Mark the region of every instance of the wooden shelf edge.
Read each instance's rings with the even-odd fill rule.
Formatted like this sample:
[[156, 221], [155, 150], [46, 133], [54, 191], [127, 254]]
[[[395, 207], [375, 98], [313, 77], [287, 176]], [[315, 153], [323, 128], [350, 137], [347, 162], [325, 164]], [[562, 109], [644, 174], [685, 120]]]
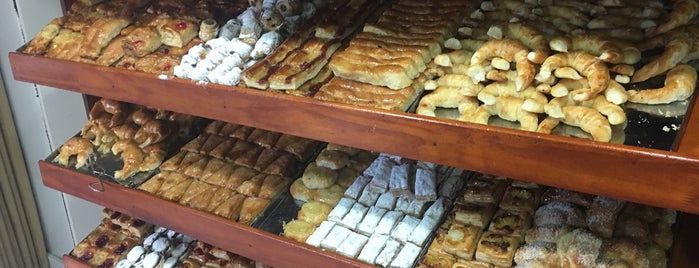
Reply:
[[14, 53], [10, 53], [11, 64], [16, 79], [58, 87], [86, 94], [165, 109], [319, 140], [421, 160], [558, 187], [699, 214], [699, 159], [698, 155], [672, 152], [521, 131], [427, 117], [411, 114], [359, 107], [270, 92], [212, 84], [206, 85], [179, 78], [159, 79], [156, 75]]
[[[268, 233], [222, 219], [208, 214], [175, 204], [143, 192], [105, 181], [105, 192], [95, 192], [87, 187], [87, 183], [95, 182], [96, 178], [46, 162], [39, 161], [40, 169], [44, 183], [48, 187], [64, 192], [97, 204], [111, 208], [152, 223], [170, 228], [243, 256], [277, 267], [320, 267], [325, 264], [331, 267], [374, 267], [364, 263], [302, 244]], [[675, 240], [669, 256], [669, 268], [694, 268], [699, 261], [699, 250], [694, 246], [699, 238], [699, 231], [696, 227], [699, 223], [699, 214], [681, 214], [676, 225]], [[67, 254], [63, 256], [64, 266], [71, 268], [81, 268], [90, 267]], [[138, 204], [129, 200], [139, 200]]]
[[64, 254], [62, 259], [64, 267], [69, 268], [90, 268], [90, 266], [82, 262], [81, 262], [76, 258], [68, 254]]
[[230, 221], [226, 219], [165, 200], [145, 192], [121, 186], [112, 182], [103, 181], [104, 192], [97, 192], [88, 187], [89, 183], [97, 182], [96, 178], [89, 175], [65, 168], [43, 161], [39, 161], [39, 166], [43, 182], [45, 186], [130, 215], [159, 226], [163, 226], [240, 255], [276, 267], [321, 267], [327, 265], [331, 267], [372, 267], [365, 263], [293, 241], [280, 236]]

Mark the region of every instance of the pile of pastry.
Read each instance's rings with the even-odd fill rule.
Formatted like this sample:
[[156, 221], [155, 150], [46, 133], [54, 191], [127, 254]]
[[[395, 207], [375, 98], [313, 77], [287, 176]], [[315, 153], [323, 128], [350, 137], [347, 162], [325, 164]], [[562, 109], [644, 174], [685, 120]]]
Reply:
[[200, 241], [196, 241], [192, 250], [181, 263], [178, 267], [185, 268], [197, 268], [201, 267], [210, 268], [224, 267], [247, 268], [266, 268], [270, 267], [258, 261], [252, 260], [247, 258]]
[[[193, 80], [233, 86], [238, 85], [241, 79], [241, 73], [275, 51], [285, 38], [297, 31], [301, 24], [314, 16], [319, 9], [323, 8], [324, 2], [318, 1], [258, 0], [260, 1], [249, 1], [251, 5], [236, 17], [228, 20], [219, 30], [212, 33], [211, 38], [201, 40], [206, 42], [191, 47], [174, 69], [174, 76]], [[298, 44], [293, 44], [295, 50]]]
[[504, 178], [479, 174], [467, 181], [447, 219], [440, 227], [426, 254], [422, 257], [419, 267], [538, 267], [608, 267], [617, 265], [627, 267], [667, 267], [667, 251], [672, 245], [672, 225], [675, 221], [676, 211], [658, 208], [556, 188], [544, 188], [534, 184], [508, 180]]
[[157, 267], [168, 268], [178, 267], [182, 261], [190, 252], [192, 248], [194, 239], [190, 237], [172, 230], [162, 227], [156, 227], [141, 243], [133, 247], [126, 255], [127, 256], [115, 264], [114, 268], [129, 268], [134, 267], [153, 268]]
[[93, 169], [90, 165], [96, 158], [111, 155], [118, 157], [124, 164], [112, 174], [105, 174], [115, 179], [122, 181], [141, 172], [148, 172], [157, 169], [165, 158], [169, 146], [188, 136], [190, 131], [198, 121], [198, 118], [188, 115], [150, 108], [102, 98], [93, 105], [89, 113], [88, 121], [83, 127], [80, 134], [68, 140], [58, 149], [59, 154], [52, 160], [63, 166], [73, 166], [77, 169], [85, 167]]
[[393, 110], [405, 111], [423, 91], [421, 74], [433, 57], [442, 51], [442, 45], [446, 39], [454, 35], [461, 17], [465, 15], [465, 11], [473, 8], [473, 2], [455, 1], [421, 1], [403, 0], [381, 10], [377, 20], [365, 23], [360, 31], [353, 35], [347, 47], [333, 55], [328, 65], [334, 76], [318, 90], [314, 97], [318, 99]]
[[300, 171], [300, 163], [306, 163], [319, 148], [320, 142], [279, 133], [218, 121], [208, 124], [200, 135], [181, 148], [179, 152], [164, 162], [160, 167], [160, 172], [142, 184], [137, 188], [175, 202], [200, 210], [205, 211], [249, 225], [257, 218], [278, 194], [286, 189], [291, 182], [290, 176]]
[[227, 19], [237, 16], [249, 4], [245, 1], [189, 1], [141, 0], [136, 1], [124, 0], [110, 0], [106, 1], [75, 1], [65, 16], [53, 20], [38, 33], [23, 50], [24, 53], [42, 55], [53, 58], [92, 63], [108, 66], [115, 64], [122, 68], [160, 74], [171, 74], [183, 55], [187, 53], [188, 48], [202, 42], [200, 38], [207, 35], [207, 31], [218, 23], [215, 19]]
[[284, 236], [314, 246], [331, 251], [375, 265], [398, 267], [412, 267], [417, 259], [423, 247], [429, 240], [441, 221], [445, 212], [451, 204], [451, 200], [458, 188], [458, 182], [462, 180], [462, 172], [445, 167], [384, 154], [381, 154], [347, 189], [337, 205], [333, 206], [314, 201], [309, 201], [303, 205], [296, 220], [284, 224]]
[[118, 212], [106, 208], [102, 210], [104, 217], [100, 224], [81, 241], [76, 246], [69, 254], [76, 259], [93, 267], [112, 267], [123, 258], [132, 248], [140, 243], [149, 233], [153, 231], [153, 225]]
[[358, 149], [331, 143], [321, 150], [314, 160], [306, 166], [301, 176], [294, 181], [290, 187], [290, 192], [293, 198], [302, 202], [317, 201], [325, 203], [331, 206], [335, 206], [339, 201], [345, 191], [354, 181], [376, 158], [376, 154], [368, 151]]
[[243, 85], [250, 88], [276, 90], [285, 90], [291, 93], [302, 95], [308, 95], [317, 90], [317, 86], [329, 79], [331, 72], [327, 69], [326, 64], [335, 51], [341, 46], [344, 39], [356, 30], [382, 1], [352, 0], [348, 1], [338, 1], [321, 12], [321, 17], [314, 20], [319, 25], [313, 25], [293, 35], [269, 56], [249, 69], [244, 71], [242, 75]]
[[699, 27], [690, 21], [699, 14], [699, 4], [693, 0], [675, 1], [670, 7], [660, 0], [638, 1], [600, 1], [595, 4], [577, 1], [492, 0], [480, 2], [480, 6], [462, 21], [455, 38], [447, 39], [443, 44], [446, 53], [438, 54], [427, 67], [425, 89], [431, 92], [421, 99], [416, 113], [433, 117], [437, 108], [458, 108], [457, 120], [486, 124], [493, 115], [508, 121], [519, 123], [520, 129], [548, 133], [560, 123], [581, 128], [595, 141], [611, 141], [613, 126], [624, 126], [627, 120], [621, 105], [627, 102], [647, 104], [663, 104], [686, 100], [693, 94], [697, 78], [696, 69], [685, 63], [697, 59], [696, 33]]

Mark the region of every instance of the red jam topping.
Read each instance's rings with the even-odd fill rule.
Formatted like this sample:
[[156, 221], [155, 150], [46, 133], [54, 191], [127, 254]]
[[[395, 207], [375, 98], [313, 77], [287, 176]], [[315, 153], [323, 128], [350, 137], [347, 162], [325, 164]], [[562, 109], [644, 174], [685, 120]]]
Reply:
[[93, 252], [87, 252], [85, 253], [78, 258], [81, 262], [86, 262], [93, 258]]
[[98, 268], [109, 268], [113, 266], [114, 264], [114, 259], [110, 258], [107, 258], [103, 263], [98, 266]]
[[183, 30], [187, 28], [187, 23], [183, 21], [181, 22], [180, 22], [176, 24], [175, 25], [175, 29], [178, 30]]
[[103, 235], [99, 237], [95, 243], [96, 247], [100, 248], [104, 247], [109, 240], [109, 237], [105, 236], [107, 235]]
[[143, 220], [137, 219], [133, 221], [132, 226], [139, 227], [144, 225], [146, 223]]

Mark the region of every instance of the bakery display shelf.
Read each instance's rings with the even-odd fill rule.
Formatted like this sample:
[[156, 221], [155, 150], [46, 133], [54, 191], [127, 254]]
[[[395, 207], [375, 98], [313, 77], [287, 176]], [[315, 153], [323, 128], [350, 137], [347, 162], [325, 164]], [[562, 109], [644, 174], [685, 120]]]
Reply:
[[[119, 185], [108, 181], [103, 181], [104, 191], [95, 191], [87, 185], [93, 183], [98, 179], [88, 175], [43, 161], [39, 161], [39, 166], [45, 186], [130, 215], [156, 225], [166, 227], [232, 252], [261, 262], [276, 267], [319, 267], [327, 265], [334, 267], [360, 267], [368, 265], [359, 261], [347, 258], [338, 254], [326, 252], [316, 248], [284, 238], [278, 235], [244, 225], [210, 214], [175, 203], [167, 201], [151, 194]], [[66, 267], [71, 267], [76, 260], [72, 258], [66, 263]]]
[[[277, 267], [320, 267], [320, 265], [332, 265], [332, 267], [368, 267], [364, 263], [287, 239], [281, 236], [242, 225], [161, 199], [150, 194], [108, 182], [104, 182], [104, 191], [96, 192], [85, 185], [94, 182], [97, 178], [72, 170], [66, 169], [41, 160], [39, 164], [44, 184], [49, 187], [70, 194], [94, 203], [119, 210], [152, 223], [170, 228], [249, 258]], [[699, 215], [691, 214], [680, 214], [675, 229], [675, 241], [669, 256], [669, 267], [676, 268], [695, 267], [699, 260], [699, 255], [693, 241], [699, 240], [699, 231], [696, 227], [699, 222]], [[67, 254], [63, 256], [64, 267], [90, 267]]]
[[558, 187], [693, 213], [699, 213], [699, 180], [695, 179], [699, 171], [699, 142], [691, 138], [699, 135], [699, 119], [691, 113], [699, 107], [691, 104], [676, 140], [677, 152], [606, 143], [460, 122], [411, 114], [319, 101], [314, 99], [237, 87], [199, 83], [188, 80], [35, 56], [12, 52], [9, 56], [15, 79], [61, 88], [72, 91], [214, 119], [241, 124], [278, 132], [426, 161]]

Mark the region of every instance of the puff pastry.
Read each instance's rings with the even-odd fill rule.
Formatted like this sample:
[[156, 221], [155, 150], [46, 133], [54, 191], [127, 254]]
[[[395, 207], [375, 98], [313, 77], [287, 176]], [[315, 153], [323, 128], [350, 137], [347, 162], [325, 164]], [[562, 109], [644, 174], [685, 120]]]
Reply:
[[517, 237], [497, 234], [490, 232], [484, 232], [479, 240], [475, 255], [476, 260], [491, 263], [498, 266], [508, 267], [512, 265], [513, 258], [516, 250], [519, 245], [520, 239]]

